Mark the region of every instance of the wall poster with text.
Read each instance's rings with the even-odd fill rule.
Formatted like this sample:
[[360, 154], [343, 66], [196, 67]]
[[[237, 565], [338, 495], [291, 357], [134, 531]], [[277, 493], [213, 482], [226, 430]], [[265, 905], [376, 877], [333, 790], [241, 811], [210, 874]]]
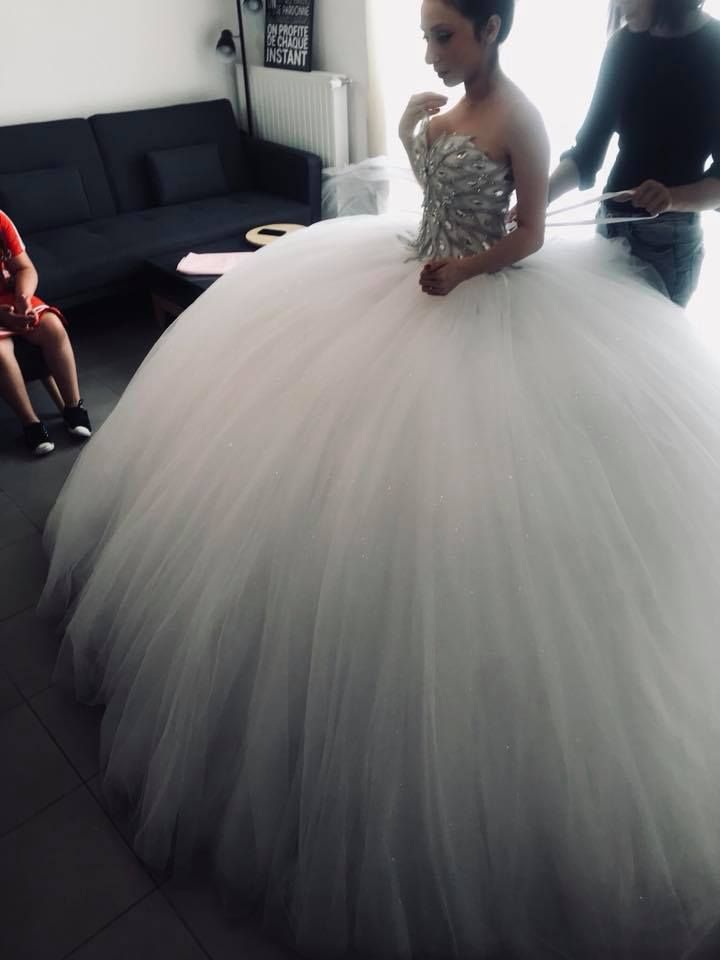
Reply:
[[266, 67], [275, 67], [309, 72], [312, 68], [312, 52], [314, 0], [266, 0], [265, 45], [264, 63]]

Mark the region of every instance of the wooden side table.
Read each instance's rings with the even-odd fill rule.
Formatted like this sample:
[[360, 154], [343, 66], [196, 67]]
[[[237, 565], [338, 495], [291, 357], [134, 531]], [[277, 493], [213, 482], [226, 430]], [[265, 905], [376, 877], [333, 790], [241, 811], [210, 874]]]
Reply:
[[246, 241], [254, 246], [258, 247], [265, 246], [289, 234], [298, 230], [307, 229], [304, 225], [300, 224], [280, 223], [274, 223], [256, 227], [248, 231], [245, 236]]

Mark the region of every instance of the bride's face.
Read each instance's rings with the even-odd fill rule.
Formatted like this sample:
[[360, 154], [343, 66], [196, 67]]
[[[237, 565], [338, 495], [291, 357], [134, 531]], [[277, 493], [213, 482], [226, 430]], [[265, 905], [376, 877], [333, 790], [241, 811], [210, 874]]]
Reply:
[[426, 59], [447, 86], [453, 86], [470, 81], [493, 64], [497, 35], [501, 24], [500, 17], [492, 16], [480, 36], [476, 35], [473, 22], [461, 15], [453, 5], [442, 0], [423, 0], [421, 11], [421, 26], [427, 45]]

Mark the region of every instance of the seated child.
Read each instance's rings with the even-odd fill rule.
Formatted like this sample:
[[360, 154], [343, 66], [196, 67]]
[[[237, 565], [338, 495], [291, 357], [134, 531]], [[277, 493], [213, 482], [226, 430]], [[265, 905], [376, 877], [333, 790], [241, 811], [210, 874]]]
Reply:
[[37, 273], [12, 220], [0, 209], [0, 395], [17, 414], [22, 424], [26, 445], [33, 454], [40, 456], [50, 453], [54, 448], [46, 427], [38, 418], [32, 406], [14, 350], [13, 338], [21, 337], [40, 348], [47, 366], [56, 383], [64, 404], [63, 417], [68, 431], [77, 438], [86, 439], [91, 435], [90, 420], [80, 397], [74, 356], [61, 312], [47, 305], [34, 295], [38, 284]]

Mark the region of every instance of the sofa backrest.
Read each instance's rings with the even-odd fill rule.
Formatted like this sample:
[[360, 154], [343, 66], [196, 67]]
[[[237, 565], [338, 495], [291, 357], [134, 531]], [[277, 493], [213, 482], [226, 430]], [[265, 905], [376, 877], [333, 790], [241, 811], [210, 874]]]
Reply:
[[[94, 135], [87, 120], [78, 118], [0, 126], [0, 177], [11, 189], [14, 182], [20, 190], [23, 185], [23, 175], [28, 175], [26, 187], [32, 189], [32, 176], [40, 176], [39, 172], [64, 168], [64, 173], [73, 176], [87, 199], [84, 219], [111, 216], [117, 212]], [[57, 225], [57, 209], [47, 209], [47, 224], [38, 223], [38, 210], [35, 211], [32, 232]], [[22, 219], [18, 218], [18, 228], [23, 231]]]
[[154, 151], [211, 143], [216, 144], [230, 192], [250, 189], [250, 171], [243, 149], [243, 135], [238, 128], [229, 100], [221, 99], [157, 108], [96, 115], [90, 118], [118, 210], [125, 212], [141, 210], [159, 205], [153, 189], [148, 154]]

